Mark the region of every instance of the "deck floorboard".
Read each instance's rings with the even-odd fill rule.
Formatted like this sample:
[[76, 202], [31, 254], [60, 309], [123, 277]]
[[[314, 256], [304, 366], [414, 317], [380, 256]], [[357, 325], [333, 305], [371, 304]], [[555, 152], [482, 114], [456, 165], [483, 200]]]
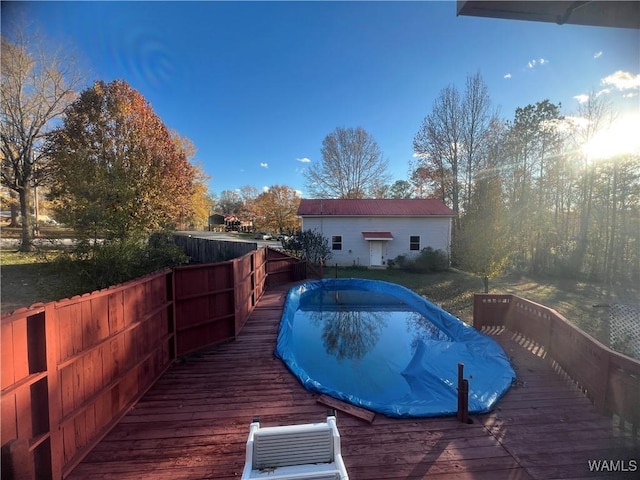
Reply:
[[[637, 478], [638, 472], [590, 472], [588, 462], [595, 460], [635, 460], [640, 470], [640, 446], [628, 432], [620, 430], [611, 419], [601, 415], [573, 383], [557, 373], [524, 342], [508, 331], [494, 331], [492, 336], [500, 343], [511, 358], [518, 375], [517, 386], [509, 390], [492, 413], [472, 416], [473, 424], [461, 424], [454, 418], [393, 419], [377, 414], [372, 425], [343, 413], [338, 413], [344, 460], [352, 480], [396, 480], [427, 478], [437, 480], [473, 480], [590, 479]], [[175, 363], [121, 421], [69, 475], [70, 480], [149, 479], [159, 480], [238, 479], [243, 468], [248, 425], [257, 414], [263, 425], [274, 425], [323, 421], [327, 408], [317, 402], [319, 396], [304, 389], [273, 353], [286, 287], [267, 290], [237, 340], [211, 348]]]

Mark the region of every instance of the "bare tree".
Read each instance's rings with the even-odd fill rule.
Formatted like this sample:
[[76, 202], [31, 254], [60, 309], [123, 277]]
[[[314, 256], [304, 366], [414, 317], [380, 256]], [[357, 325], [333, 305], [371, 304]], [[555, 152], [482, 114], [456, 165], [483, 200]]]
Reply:
[[[441, 91], [435, 101], [431, 112], [424, 120], [413, 141], [414, 151], [419, 161], [419, 166], [424, 168], [429, 173], [436, 191], [442, 191], [442, 200], [450, 205], [457, 214], [460, 210], [460, 201], [461, 173], [463, 134], [463, 119], [460, 95], [455, 85], [450, 85]], [[454, 237], [460, 226], [457, 219], [455, 224]]]
[[30, 251], [33, 247], [33, 222], [31, 216], [33, 189], [46, 182], [49, 174], [46, 153], [43, 149], [44, 137], [56, 118], [60, 117], [66, 108], [74, 99], [76, 90], [84, 79], [72, 58], [61, 49], [51, 52], [46, 48], [48, 44], [41, 36], [25, 34], [25, 29], [17, 28], [11, 42], [3, 36], [1, 40], [1, 76], [2, 80], [0, 92], [0, 144], [1, 160], [0, 177], [3, 185], [16, 192], [19, 198], [22, 221], [22, 236], [21, 251]]
[[372, 136], [361, 127], [353, 128], [345, 128], [339, 127], [324, 139], [322, 149], [322, 162], [313, 164], [305, 173], [308, 189], [312, 197], [339, 198], [364, 198], [373, 196], [378, 186], [387, 182], [387, 167], [388, 163], [383, 157], [381, 149]]
[[475, 74], [467, 76], [464, 96], [462, 100], [462, 151], [464, 160], [465, 184], [465, 209], [469, 208], [472, 200], [472, 189], [474, 177], [480, 166], [482, 157], [486, 155], [486, 150], [489, 127], [492, 120], [492, 115], [490, 111], [491, 102], [487, 86], [479, 72]]

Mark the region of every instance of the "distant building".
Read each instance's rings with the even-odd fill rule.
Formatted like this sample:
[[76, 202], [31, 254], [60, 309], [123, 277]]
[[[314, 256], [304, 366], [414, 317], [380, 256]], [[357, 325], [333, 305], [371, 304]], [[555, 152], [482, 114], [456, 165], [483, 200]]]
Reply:
[[225, 215], [224, 220], [225, 230], [228, 231], [249, 232], [253, 232], [253, 222], [249, 220], [242, 220], [238, 217], [234, 215]]
[[450, 255], [451, 237], [451, 220], [456, 214], [441, 201], [436, 199], [302, 199], [297, 214], [302, 218], [302, 230], [316, 230], [328, 239], [332, 252], [330, 263], [342, 266], [360, 265], [375, 267], [387, 266], [389, 260], [401, 255], [417, 255], [423, 248], [430, 247], [436, 250], [441, 250]]

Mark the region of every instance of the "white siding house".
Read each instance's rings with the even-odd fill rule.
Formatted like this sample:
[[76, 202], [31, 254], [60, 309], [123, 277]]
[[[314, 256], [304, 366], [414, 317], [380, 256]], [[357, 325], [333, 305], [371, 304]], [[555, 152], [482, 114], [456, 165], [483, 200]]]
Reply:
[[433, 199], [302, 199], [297, 214], [302, 218], [302, 230], [316, 230], [328, 239], [332, 252], [332, 256], [328, 263], [343, 266], [355, 265], [377, 267], [387, 266], [389, 260], [401, 255], [416, 255], [424, 248], [429, 247], [450, 254], [451, 234], [451, 221], [455, 213], [440, 201]]

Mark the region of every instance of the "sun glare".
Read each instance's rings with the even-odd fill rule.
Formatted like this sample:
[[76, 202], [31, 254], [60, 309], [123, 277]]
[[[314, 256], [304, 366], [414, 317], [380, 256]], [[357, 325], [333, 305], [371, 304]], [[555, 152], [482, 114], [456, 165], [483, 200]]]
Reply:
[[598, 132], [582, 149], [591, 161], [611, 158], [618, 155], [625, 154], [640, 154], [640, 114], [629, 114], [613, 122], [609, 128]]

